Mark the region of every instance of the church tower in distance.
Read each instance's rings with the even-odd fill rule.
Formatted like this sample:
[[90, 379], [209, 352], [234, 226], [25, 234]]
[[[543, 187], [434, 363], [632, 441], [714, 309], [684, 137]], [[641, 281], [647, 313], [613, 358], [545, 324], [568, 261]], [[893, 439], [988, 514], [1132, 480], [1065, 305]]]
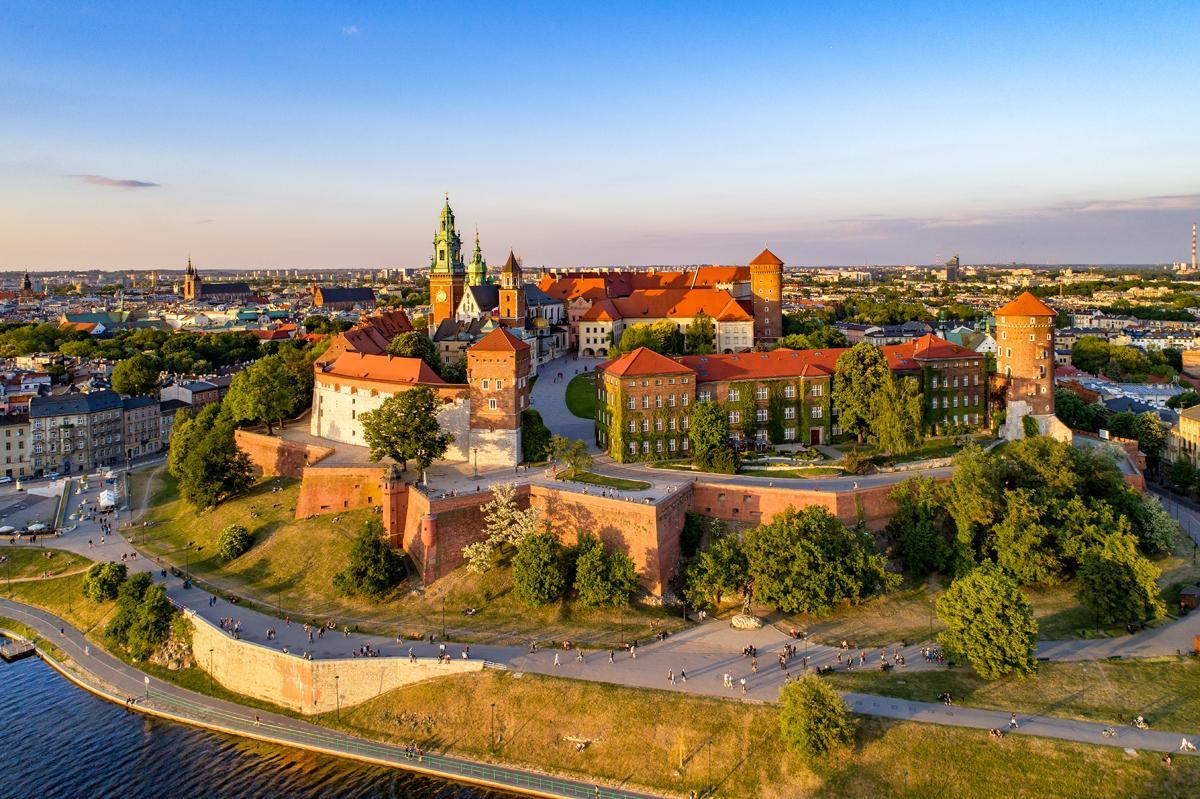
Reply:
[[454, 317], [459, 303], [463, 296], [466, 271], [461, 255], [461, 238], [455, 227], [454, 215], [447, 197], [440, 217], [438, 229], [434, 238], [434, 252], [431, 258], [429, 283], [432, 311], [430, 321], [431, 330], [436, 328], [443, 320]]
[[480, 286], [488, 283], [487, 272], [487, 265], [482, 255], [478, 230], [476, 230], [475, 245], [472, 257], [467, 266], [467, 277], [466, 284], [469, 286]]
[[521, 267], [511, 250], [500, 276], [499, 305], [500, 324], [505, 327], [515, 327], [525, 325], [525, 298], [522, 273]]

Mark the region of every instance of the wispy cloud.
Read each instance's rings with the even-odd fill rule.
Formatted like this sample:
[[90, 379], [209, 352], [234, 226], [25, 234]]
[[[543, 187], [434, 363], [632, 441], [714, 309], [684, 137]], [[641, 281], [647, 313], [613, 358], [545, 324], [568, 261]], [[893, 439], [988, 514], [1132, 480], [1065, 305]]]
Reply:
[[199, 225], [210, 224], [215, 222], [216, 220], [212, 218], [205, 218], [199, 219], [194, 221], [194, 224]]
[[117, 179], [95, 174], [73, 174], [68, 177], [77, 179], [87, 184], [127, 189], [135, 189], [159, 187], [160, 184], [152, 182], [130, 179]]
[[345, 36], [353, 36], [359, 34], [359, 28], [356, 24], [353, 24], [342, 27], [342, 34]]

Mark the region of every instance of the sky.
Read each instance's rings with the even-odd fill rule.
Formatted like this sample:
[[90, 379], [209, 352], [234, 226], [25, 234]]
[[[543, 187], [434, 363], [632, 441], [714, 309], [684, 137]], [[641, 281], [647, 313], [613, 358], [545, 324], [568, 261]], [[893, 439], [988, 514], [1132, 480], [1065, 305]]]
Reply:
[[468, 251], [477, 225], [488, 262], [500, 265], [511, 247], [527, 266], [746, 263], [766, 246], [794, 265], [932, 263], [960, 252], [964, 263], [1159, 263], [1188, 259], [1192, 226], [1200, 216], [1200, 2], [704, 3], [525, 4], [254, 2], [0, 2], [0, 269], [181, 268], [190, 255], [200, 269], [426, 266], [440, 207], [448, 192]]

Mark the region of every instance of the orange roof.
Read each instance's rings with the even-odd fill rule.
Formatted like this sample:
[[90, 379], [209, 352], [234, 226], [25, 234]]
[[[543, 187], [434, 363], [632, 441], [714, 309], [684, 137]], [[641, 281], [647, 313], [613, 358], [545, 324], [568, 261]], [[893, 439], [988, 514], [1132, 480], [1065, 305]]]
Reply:
[[753, 352], [728, 355], [696, 355], [680, 357], [679, 362], [695, 371], [699, 382], [742, 380], [764, 380], [795, 377], [811, 377], [832, 376], [836, 370], [836, 359], [847, 349], [835, 348], [819, 350], [796, 350], [779, 348], [768, 352]]
[[718, 321], [752, 321], [753, 317], [726, 291], [716, 289], [653, 289], [633, 292], [630, 296], [611, 301], [621, 317], [627, 319], [692, 318], [703, 312]]
[[602, 297], [594, 300], [591, 306], [580, 318], [581, 321], [613, 321], [620, 315], [610, 299]]
[[750, 266], [759, 265], [783, 266], [783, 262], [768, 249], [765, 249], [750, 262]]
[[520, 351], [529, 349], [529, 345], [501, 327], [497, 327], [468, 349], [483, 351]]
[[80, 321], [76, 322], [67, 321], [60, 324], [60, 328], [73, 330], [88, 333], [92, 333], [96, 328], [99, 323], [91, 322], [84, 322]]
[[421, 359], [349, 352], [340, 355], [321, 372], [328, 375], [383, 382], [417, 385], [446, 385], [444, 381]]
[[692, 374], [694, 370], [672, 359], [644, 347], [640, 347], [631, 352], [597, 366], [597, 370], [621, 377], [629, 376], [671, 374]]
[[927, 334], [916, 340], [902, 344], [886, 345], [882, 347], [890, 362], [911, 359], [921, 360], [965, 358], [982, 358], [982, 354], [940, 338], [932, 334]]
[[1031, 293], [1026, 291], [994, 312], [996, 317], [1005, 316], [1048, 316], [1053, 317], [1057, 314], [1043, 302]]

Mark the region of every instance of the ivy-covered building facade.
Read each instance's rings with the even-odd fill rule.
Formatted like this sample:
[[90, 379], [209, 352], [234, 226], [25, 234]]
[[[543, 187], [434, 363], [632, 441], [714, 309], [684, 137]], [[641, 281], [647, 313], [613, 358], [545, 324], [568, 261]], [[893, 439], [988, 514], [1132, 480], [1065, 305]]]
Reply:
[[[718, 402], [726, 412], [734, 444], [757, 447], [797, 444], [814, 445], [831, 443], [842, 436], [832, 398], [837, 360], [846, 349], [804, 350], [777, 349], [767, 352], [667, 357], [643, 348], [597, 366], [596, 443], [618, 461], [657, 460], [689, 457], [689, 413], [696, 403]], [[930, 335], [913, 342], [881, 348], [893, 373], [916, 379], [921, 389], [926, 431], [939, 434], [973, 430], [987, 424], [986, 363], [983, 355]]]

